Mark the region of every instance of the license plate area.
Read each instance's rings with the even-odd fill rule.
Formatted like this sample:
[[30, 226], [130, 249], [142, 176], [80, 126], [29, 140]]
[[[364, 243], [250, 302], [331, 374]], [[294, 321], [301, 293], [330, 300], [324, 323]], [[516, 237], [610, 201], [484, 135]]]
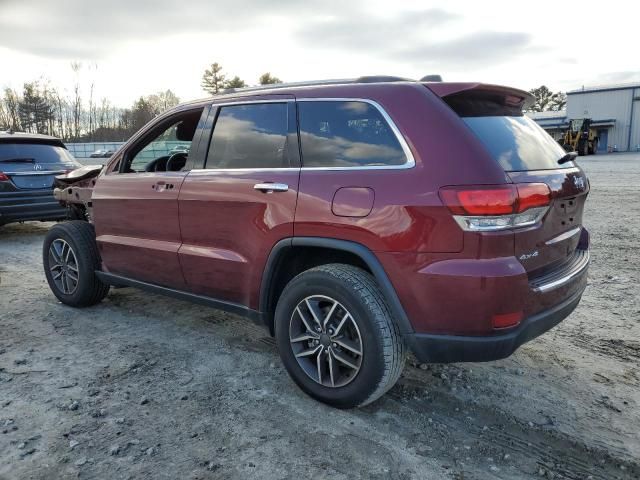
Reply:
[[20, 189], [50, 189], [53, 187], [54, 175], [15, 175], [11, 177], [11, 179], [15, 186]]

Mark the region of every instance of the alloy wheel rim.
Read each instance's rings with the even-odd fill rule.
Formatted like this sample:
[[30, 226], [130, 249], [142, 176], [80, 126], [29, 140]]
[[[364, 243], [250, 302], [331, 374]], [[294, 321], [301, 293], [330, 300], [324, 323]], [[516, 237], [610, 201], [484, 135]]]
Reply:
[[296, 307], [291, 316], [289, 330], [290, 344], [294, 355], [300, 367], [312, 380], [324, 386], [334, 388], [345, 386], [355, 378], [360, 370], [363, 356], [363, 346], [361, 334], [354, 318], [345, 307], [333, 298], [321, 295], [316, 295], [304, 298]]
[[76, 291], [79, 281], [79, 272], [77, 259], [70, 245], [64, 239], [55, 239], [51, 244], [49, 250], [49, 269], [54, 283], [59, 291], [66, 295], [71, 295]]

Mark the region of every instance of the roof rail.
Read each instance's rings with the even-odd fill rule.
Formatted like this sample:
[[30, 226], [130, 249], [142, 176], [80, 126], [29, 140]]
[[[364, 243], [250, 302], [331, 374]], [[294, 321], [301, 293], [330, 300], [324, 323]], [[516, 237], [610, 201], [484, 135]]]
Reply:
[[238, 88], [229, 88], [222, 91], [221, 94], [236, 93], [240, 93], [256, 91], [276, 89], [296, 87], [330, 85], [334, 85], [356, 83], [356, 79], [331, 79], [329, 80], [323, 80], [307, 81], [270, 84]]
[[376, 75], [374, 76], [362, 76], [356, 79], [354, 83], [376, 83], [391, 82], [410, 81], [414, 81], [411, 79], [401, 77], [384, 75]]
[[414, 80], [402, 77], [383, 75], [376, 75], [374, 76], [362, 76], [357, 78], [339, 79], [319, 80], [271, 84], [248, 87], [236, 88], [229, 88], [221, 91], [221, 94], [237, 93], [241, 93], [284, 88], [312, 86], [335, 85], [361, 83], [380, 83], [391, 82], [414, 81]]

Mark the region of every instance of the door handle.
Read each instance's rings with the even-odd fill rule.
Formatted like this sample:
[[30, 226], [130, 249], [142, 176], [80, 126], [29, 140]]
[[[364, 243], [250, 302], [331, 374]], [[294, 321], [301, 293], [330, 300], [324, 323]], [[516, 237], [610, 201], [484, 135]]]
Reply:
[[167, 183], [163, 181], [158, 181], [158, 182], [152, 185], [152, 189], [157, 190], [155, 191], [161, 192], [167, 190], [173, 189], [174, 185], [170, 183]]
[[272, 183], [266, 182], [268, 183], [259, 183], [254, 185], [254, 189], [257, 190], [264, 192], [262, 193], [284, 192], [288, 191], [289, 188], [287, 184], [279, 183]]

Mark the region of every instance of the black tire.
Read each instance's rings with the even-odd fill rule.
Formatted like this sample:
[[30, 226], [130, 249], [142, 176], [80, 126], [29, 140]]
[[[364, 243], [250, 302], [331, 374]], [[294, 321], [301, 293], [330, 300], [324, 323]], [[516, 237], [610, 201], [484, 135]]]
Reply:
[[[97, 304], [107, 295], [110, 287], [99, 280], [94, 271], [100, 270], [101, 262], [95, 239], [95, 231], [93, 225], [85, 221], [75, 220], [57, 224], [50, 228], [45, 238], [43, 246], [43, 263], [46, 279], [53, 293], [62, 303], [75, 307], [85, 307]], [[56, 265], [51, 249], [55, 241], [57, 245], [66, 243], [71, 249], [75, 261], [69, 263], [70, 270], [74, 264], [73, 273], [77, 278], [73, 292], [69, 287], [67, 292], [63, 291], [65, 286], [59, 285], [60, 281], [53, 277], [62, 271], [54, 266]], [[73, 283], [73, 279], [66, 281]]]
[[[347, 264], [328, 264], [305, 271], [290, 281], [279, 298], [275, 314], [275, 333], [280, 356], [288, 372], [297, 385], [310, 396], [322, 402], [338, 408], [360, 407], [373, 402], [384, 394], [396, 383], [403, 369], [406, 355], [406, 348], [397, 326], [392, 317], [383, 295], [372, 276], [362, 269]], [[313, 379], [303, 368], [296, 357], [290, 338], [290, 330], [297, 307], [306, 299], [314, 296], [329, 298], [338, 302], [350, 315], [361, 339], [361, 353], [359, 369], [344, 386], [326, 386]], [[330, 358], [332, 352], [325, 352]]]
[[586, 156], [589, 154], [589, 150], [588, 141], [584, 141], [579, 147], [579, 155], [582, 156]]

